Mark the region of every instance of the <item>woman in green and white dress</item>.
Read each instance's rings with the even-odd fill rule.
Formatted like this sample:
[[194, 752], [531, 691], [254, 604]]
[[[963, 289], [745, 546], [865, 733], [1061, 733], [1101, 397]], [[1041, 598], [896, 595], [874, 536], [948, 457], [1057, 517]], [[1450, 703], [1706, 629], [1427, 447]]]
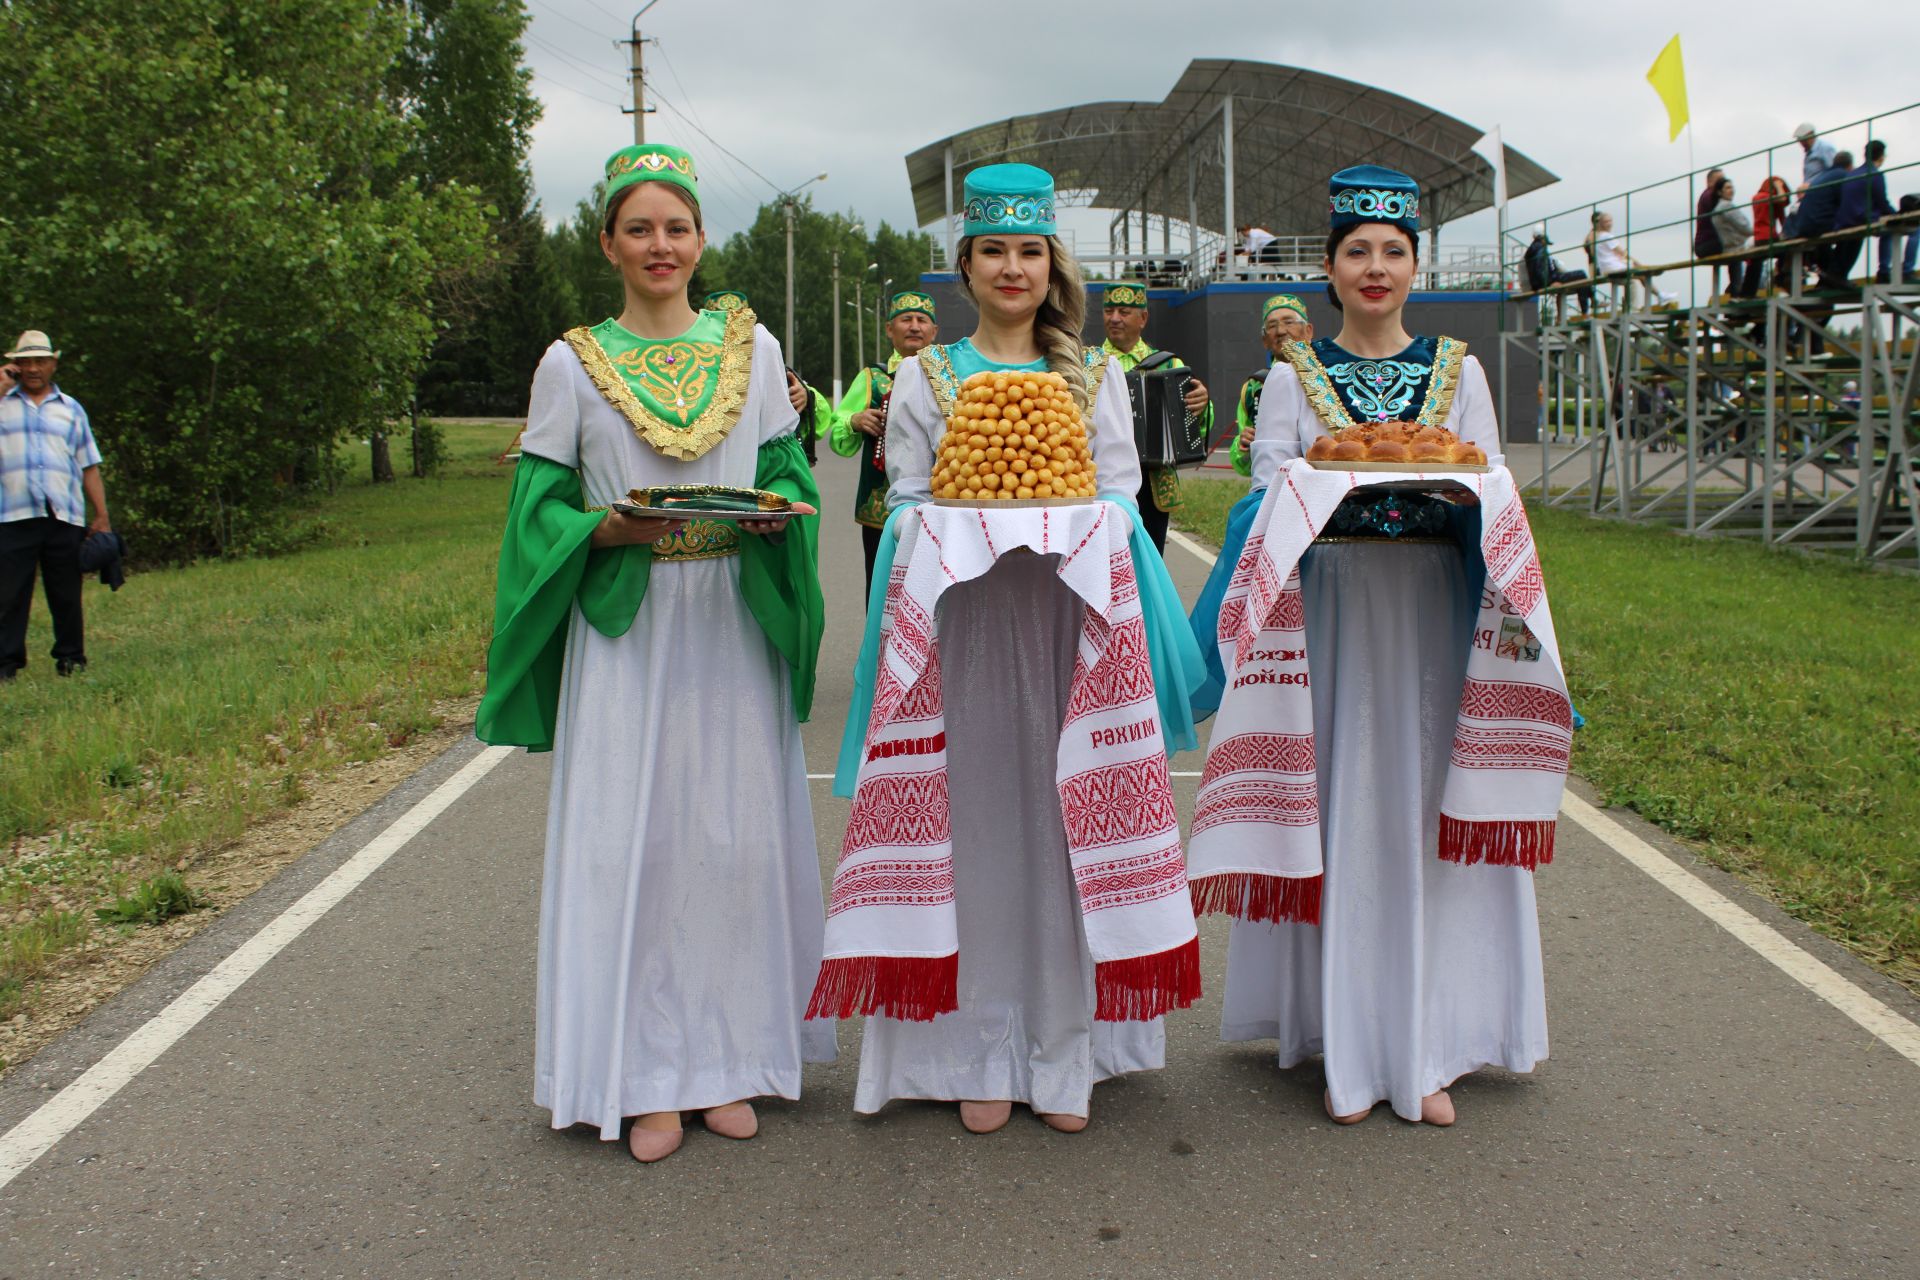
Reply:
[[695, 482], [772, 489], [813, 509], [818, 496], [798, 440], [779, 346], [748, 310], [694, 311], [686, 289], [704, 246], [692, 158], [676, 147], [624, 148], [609, 160], [603, 248], [625, 282], [622, 314], [553, 343], [537, 369], [503, 545], [488, 686], [476, 729], [483, 740], [554, 750], [539, 937], [534, 1094], [557, 1128], [590, 1122], [610, 1141], [636, 1116], [628, 1147], [643, 1162], [662, 1158], [680, 1146], [682, 1112], [702, 1111], [707, 1129], [742, 1139], [756, 1132], [752, 1097], [798, 1097], [803, 1062], [834, 1057], [832, 1026], [801, 1021], [821, 951], [824, 907], [798, 721], [808, 714], [823, 613], [815, 562], [816, 519], [663, 522], [607, 511], [632, 488]]

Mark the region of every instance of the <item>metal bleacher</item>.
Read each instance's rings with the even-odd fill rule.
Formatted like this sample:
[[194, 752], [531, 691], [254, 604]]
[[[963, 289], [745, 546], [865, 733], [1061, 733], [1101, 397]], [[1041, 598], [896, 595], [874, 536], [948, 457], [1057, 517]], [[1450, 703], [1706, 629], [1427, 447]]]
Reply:
[[[1516, 294], [1502, 338], [1503, 353], [1537, 357], [1540, 370], [1541, 471], [1537, 501], [1635, 521], [1657, 522], [1697, 535], [1754, 538], [1769, 546], [1840, 553], [1883, 566], [1920, 572], [1920, 283], [1900, 273], [1906, 238], [1920, 234], [1920, 211], [1900, 214], [1859, 227], [1708, 258], [1691, 257], [1695, 178], [1691, 175], [1556, 215], [1564, 230], [1591, 224], [1592, 209], [1626, 206], [1621, 235], [1629, 254], [1649, 256], [1678, 242], [1684, 252], [1613, 275]], [[1905, 156], [1920, 155], [1920, 104], [1831, 131], [1858, 157], [1858, 135], [1915, 139]], [[1790, 143], [1721, 165], [1748, 191], [1761, 164], [1799, 186], [1800, 149]], [[1865, 240], [1860, 266], [1843, 286], [1817, 287], [1807, 277], [1824, 247]], [[1723, 271], [1744, 261], [1771, 261], [1773, 279], [1751, 299], [1722, 289]], [[1631, 209], [1663, 185], [1669, 195], [1651, 197], [1669, 214], [1681, 198], [1686, 215], [1633, 222]], [[1683, 298], [1655, 303], [1652, 280], [1671, 281], [1681, 272]], [[1884, 167], [1896, 202], [1900, 173], [1920, 181], [1920, 163]], [[1892, 267], [1887, 283], [1873, 279], [1890, 243]], [[1590, 310], [1577, 305], [1590, 288]]]

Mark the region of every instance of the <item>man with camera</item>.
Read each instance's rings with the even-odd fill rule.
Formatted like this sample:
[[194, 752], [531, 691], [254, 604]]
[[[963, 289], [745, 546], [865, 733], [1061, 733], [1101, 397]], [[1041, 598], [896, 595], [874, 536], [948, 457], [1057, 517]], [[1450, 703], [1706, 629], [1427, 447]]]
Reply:
[[101, 456], [82, 406], [53, 383], [59, 355], [44, 332], [30, 329], [21, 334], [0, 370], [0, 680], [12, 680], [27, 663], [26, 634], [36, 571], [41, 578], [53, 622], [54, 642], [51, 652], [57, 674], [64, 677], [85, 669], [80, 549], [89, 529], [104, 532], [111, 528], [100, 470]]
[[[1107, 337], [1102, 350], [1119, 360], [1122, 370], [1129, 373], [1145, 362], [1151, 367], [1185, 368], [1185, 362], [1176, 356], [1158, 351], [1143, 339], [1148, 316], [1148, 293], [1143, 283], [1118, 282], [1106, 285], [1103, 300], [1103, 321]], [[1157, 549], [1164, 551], [1170, 510], [1180, 503], [1178, 473], [1172, 466], [1152, 466], [1142, 459], [1143, 483], [1136, 500], [1142, 523]], [[1200, 415], [1201, 431], [1211, 438], [1214, 417], [1207, 388], [1196, 378], [1189, 385], [1184, 398], [1188, 412]]]

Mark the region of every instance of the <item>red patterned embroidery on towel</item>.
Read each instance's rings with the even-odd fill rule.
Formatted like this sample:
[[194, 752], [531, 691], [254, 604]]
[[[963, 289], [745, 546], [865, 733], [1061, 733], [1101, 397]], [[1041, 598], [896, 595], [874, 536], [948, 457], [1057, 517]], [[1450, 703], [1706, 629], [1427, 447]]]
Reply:
[[1149, 758], [1100, 767], [1064, 779], [1059, 785], [1065, 824], [1070, 847], [1077, 851], [1150, 837], [1161, 832], [1177, 830], [1177, 815], [1163, 757], [1157, 753]]
[[1528, 719], [1555, 725], [1567, 731], [1572, 732], [1571, 713], [1568, 698], [1557, 689], [1532, 683], [1509, 681], [1490, 681], [1470, 678], [1465, 681], [1460, 707], [1460, 713], [1484, 719]]
[[1292, 827], [1310, 827], [1319, 821], [1317, 784], [1313, 781], [1285, 781], [1262, 779], [1257, 781], [1222, 782], [1206, 790], [1197, 801], [1193, 825], [1194, 834], [1217, 826], [1240, 822], [1264, 823]]
[[1153, 901], [1186, 891], [1186, 881], [1179, 843], [1176, 838], [1164, 847], [1151, 853], [1128, 858], [1097, 862], [1075, 873], [1083, 913]]
[[868, 778], [859, 788], [843, 844], [842, 861], [868, 848], [943, 844], [950, 839], [950, 806], [946, 772], [938, 770], [924, 773], [881, 774]]
[[1311, 734], [1262, 733], [1240, 733], [1212, 746], [1207, 758], [1201, 786], [1206, 787], [1227, 774], [1248, 771], [1295, 773], [1311, 773], [1315, 766], [1314, 738]]
[[1517, 769], [1565, 772], [1569, 766], [1570, 740], [1566, 735], [1507, 726], [1493, 728], [1471, 727], [1463, 723], [1457, 728], [1451, 756], [1452, 763], [1457, 767], [1472, 769]]
[[938, 860], [880, 861], [865, 863], [850, 869], [834, 886], [828, 914], [833, 915], [849, 909], [873, 906], [938, 906], [953, 900], [954, 892], [951, 858]]

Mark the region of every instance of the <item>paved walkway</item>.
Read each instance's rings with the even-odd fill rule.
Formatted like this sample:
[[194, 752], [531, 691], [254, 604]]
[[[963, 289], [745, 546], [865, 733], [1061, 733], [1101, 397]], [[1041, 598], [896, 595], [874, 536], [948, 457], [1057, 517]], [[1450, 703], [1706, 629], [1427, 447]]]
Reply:
[[[1236, 1276], [1910, 1276], [1920, 1220], [1920, 1003], [1717, 875], [1637, 845], [1673, 847], [1630, 818], [1611, 838], [1680, 885], [1718, 891], [1784, 963], [1831, 966], [1796, 979], [1577, 822], [1563, 820], [1557, 859], [1539, 878], [1554, 1057], [1529, 1078], [1488, 1071], [1456, 1087], [1460, 1124], [1440, 1132], [1377, 1115], [1351, 1130], [1323, 1118], [1317, 1069], [1276, 1070], [1270, 1045], [1217, 1042], [1224, 926], [1204, 926], [1209, 998], [1169, 1020], [1168, 1068], [1101, 1086], [1086, 1133], [1059, 1136], [1022, 1113], [999, 1135], [965, 1135], [951, 1106], [899, 1103], [875, 1119], [851, 1112], [858, 1029], [843, 1025], [841, 1062], [810, 1071], [803, 1103], [762, 1105], [763, 1136], [739, 1145], [696, 1131], [668, 1163], [643, 1169], [584, 1129], [554, 1134], [530, 1099], [534, 937], [548, 759], [464, 746], [438, 761], [0, 1085], [0, 1180], [34, 1155], [33, 1133], [64, 1134], [0, 1189], [0, 1276]], [[833, 611], [807, 758], [818, 773], [833, 759], [859, 620], [860, 546], [850, 510], [853, 464], [824, 458], [826, 587]], [[199, 981], [196, 1009], [232, 991], [169, 1047], [151, 1018]], [[823, 875], [836, 852], [847, 809], [816, 781], [814, 797]], [[463, 768], [486, 774], [434, 817], [416, 807]], [[1167, 554], [1184, 595], [1197, 591], [1206, 565], [1177, 541]], [[287, 921], [286, 908], [321, 884], [338, 905]], [[151, 1059], [116, 1092], [91, 1086], [117, 1064]], [[1177, 780], [1189, 811], [1195, 778]], [[93, 1067], [85, 1095], [67, 1088]]]

